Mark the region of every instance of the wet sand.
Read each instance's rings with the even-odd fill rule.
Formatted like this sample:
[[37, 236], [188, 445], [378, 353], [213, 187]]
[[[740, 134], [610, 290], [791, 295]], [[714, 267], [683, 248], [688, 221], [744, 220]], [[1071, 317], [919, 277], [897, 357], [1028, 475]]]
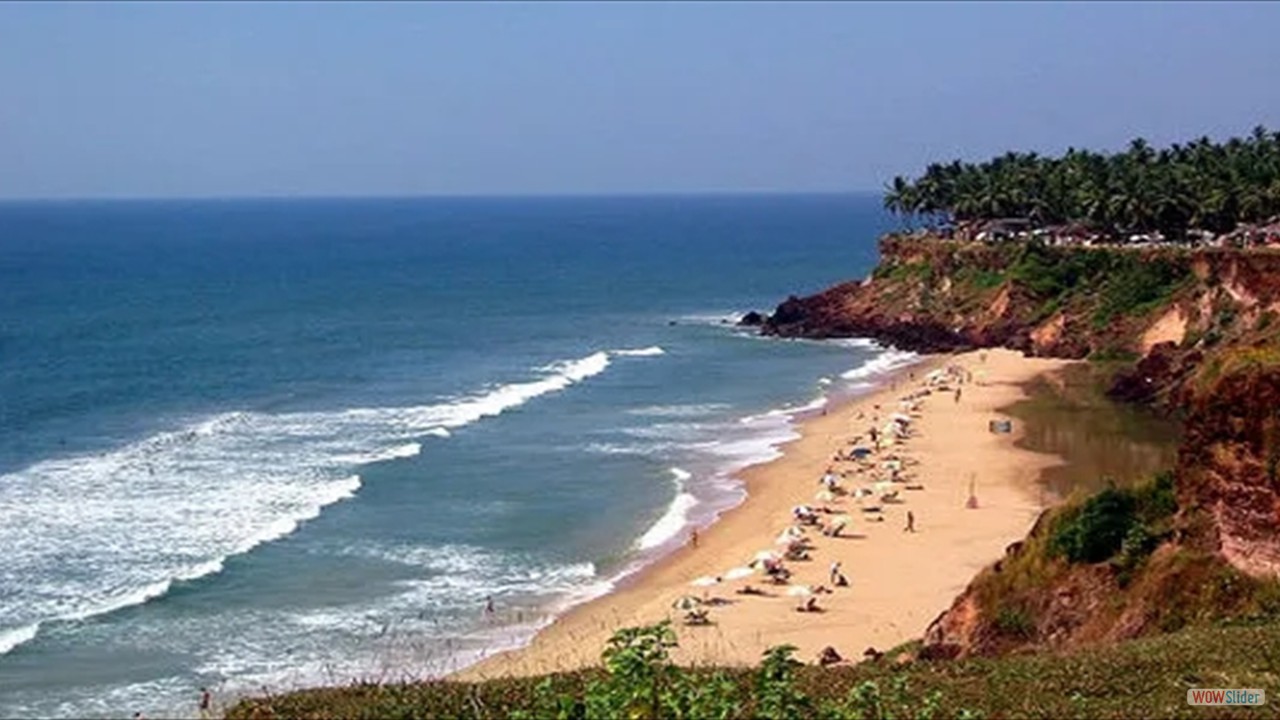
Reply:
[[[855, 662], [869, 646], [883, 650], [920, 636], [929, 622], [945, 609], [978, 570], [1001, 555], [1008, 544], [1022, 538], [1043, 506], [1037, 478], [1042, 469], [1060, 463], [1056, 457], [1017, 447], [1021, 424], [1015, 421], [1013, 434], [994, 434], [987, 429], [989, 420], [1008, 417], [999, 410], [1026, 396], [1021, 386], [1041, 374], [1067, 366], [1066, 361], [1026, 358], [1015, 352], [996, 350], [926, 358], [897, 377], [896, 387], [885, 387], [800, 422], [799, 438], [783, 447], [783, 457], [742, 471], [748, 498], [700, 534], [696, 548], [690, 543], [629, 579], [614, 592], [571, 610], [539, 633], [527, 647], [493, 656], [458, 674], [460, 680], [553, 672], [597, 664], [608, 638], [618, 629], [672, 619], [680, 643], [673, 656], [684, 664], [755, 665], [767, 648], [786, 643], [799, 647], [798, 657], [809, 662], [827, 645]], [[848, 489], [871, 486], [873, 471], [856, 472], [857, 463], [831, 460], [871, 426], [882, 427], [899, 408], [899, 398], [921, 387], [926, 373], [950, 364], [973, 373], [958, 402], [950, 389], [923, 397], [909, 437], [895, 447], [879, 451], [879, 460], [895, 452], [906, 462], [897, 504], [842, 496], [827, 504], [815, 499], [823, 473], [833, 465], [846, 474], [839, 486]], [[853, 518], [843, 537], [831, 538], [809, 528], [810, 559], [785, 563], [793, 573], [788, 585], [770, 585], [761, 574], [704, 587], [690, 584], [699, 577], [723, 577], [729, 569], [746, 565], [760, 550], [781, 550], [774, 540], [793, 523], [791, 509], [798, 504], [824, 505]], [[796, 612], [795, 586], [829, 585], [829, 567], [838, 561], [851, 586], [813, 596], [822, 612]], [[685, 594], [709, 600], [710, 626], [686, 626], [672, 603]], [[742, 595], [734, 592], [749, 583], [767, 595]], [[908, 510], [915, 516], [915, 533], [904, 530]], [[967, 507], [972, 482], [978, 507]], [[863, 512], [859, 505], [882, 507], [879, 513]]]

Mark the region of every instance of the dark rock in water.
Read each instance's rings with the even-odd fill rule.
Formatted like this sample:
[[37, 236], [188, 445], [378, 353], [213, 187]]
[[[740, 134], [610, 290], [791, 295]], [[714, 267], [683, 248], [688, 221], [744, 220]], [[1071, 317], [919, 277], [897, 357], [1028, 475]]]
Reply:
[[763, 325], [765, 320], [764, 316], [760, 313], [756, 311], [750, 311], [741, 318], [738, 323], [741, 326], [755, 327]]
[[669, 327], [670, 326], [676, 326], [678, 321], [672, 320], [668, 322]]

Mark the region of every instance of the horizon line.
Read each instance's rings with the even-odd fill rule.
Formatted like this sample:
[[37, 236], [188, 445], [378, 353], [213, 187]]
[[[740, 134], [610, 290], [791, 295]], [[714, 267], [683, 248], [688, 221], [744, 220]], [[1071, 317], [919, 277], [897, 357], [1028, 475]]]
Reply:
[[496, 193], [356, 194], [342, 195], [324, 194], [196, 195], [148, 196], [144, 195], [28, 196], [0, 197], [0, 204], [42, 203], [113, 202], [189, 202], [369, 200], [508, 200], [690, 198], [733, 197], [826, 197], [879, 194], [881, 189], [853, 189], [846, 190], [731, 190], [602, 192]]

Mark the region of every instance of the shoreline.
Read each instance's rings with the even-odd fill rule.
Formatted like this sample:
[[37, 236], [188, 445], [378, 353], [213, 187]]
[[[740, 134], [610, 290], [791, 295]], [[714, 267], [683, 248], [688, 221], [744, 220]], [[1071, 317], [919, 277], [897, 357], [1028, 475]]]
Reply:
[[[848, 661], [857, 661], [867, 646], [885, 650], [922, 635], [929, 621], [948, 606], [980, 568], [999, 558], [1008, 544], [1022, 539], [1043, 508], [1038, 483], [1040, 469], [1062, 463], [1060, 458], [1016, 447], [1022, 428], [1001, 436], [987, 432], [987, 419], [1009, 416], [1000, 410], [1026, 395], [1021, 386], [1038, 375], [1069, 365], [1068, 361], [1031, 358], [1000, 350], [949, 355], [927, 355], [886, 375], [871, 392], [832, 399], [823, 411], [796, 417], [796, 438], [778, 446], [782, 456], [738, 471], [746, 497], [700, 531], [697, 548], [687, 543], [620, 579], [607, 593], [574, 606], [537, 631], [525, 646], [494, 653], [452, 674], [450, 679], [473, 680], [571, 670], [596, 664], [607, 640], [616, 629], [672, 619], [680, 644], [672, 656], [681, 664], [754, 665], [767, 647], [787, 643], [799, 646], [798, 658], [811, 662], [821, 648], [831, 645]], [[937, 392], [923, 399], [912, 437], [897, 449], [911, 464], [908, 484], [922, 484], [924, 489], [899, 494], [905, 502], [883, 505], [881, 513], [862, 513], [850, 496], [826, 504], [853, 519], [846, 537], [830, 538], [811, 531], [811, 560], [786, 563], [794, 574], [790, 584], [826, 585], [830, 562], [838, 561], [851, 586], [815, 596], [824, 613], [800, 613], [788, 587], [769, 585], [760, 574], [701, 587], [689, 585], [696, 577], [722, 577], [726, 570], [745, 565], [756, 552], [776, 547], [773, 540], [790, 524], [793, 505], [814, 503], [819, 480], [835, 453], [871, 424], [870, 418], [895, 411], [900, 396], [917, 388], [927, 373], [952, 364], [975, 375], [959, 403]], [[685, 627], [671, 603], [683, 594], [710, 599], [711, 626]], [[851, 462], [835, 466], [850, 475], [839, 483], [846, 489], [861, 484]], [[976, 479], [979, 508], [965, 509], [970, 474]], [[918, 532], [904, 533], [903, 519], [908, 509], [915, 515]], [[736, 594], [745, 583], [766, 591], [768, 596]]]

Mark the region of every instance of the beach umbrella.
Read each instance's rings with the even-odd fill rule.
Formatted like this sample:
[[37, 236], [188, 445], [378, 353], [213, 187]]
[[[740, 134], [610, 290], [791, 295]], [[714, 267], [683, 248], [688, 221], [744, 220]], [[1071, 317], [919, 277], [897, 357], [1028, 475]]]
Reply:
[[817, 493], [816, 492], [815, 499], [821, 502], [831, 502], [835, 500], [835, 494], [829, 490], [824, 490]]
[[882, 481], [874, 484], [874, 490], [879, 493], [883, 493], [891, 491], [895, 489], [894, 484], [890, 481]]
[[734, 580], [746, 577], [753, 575], [755, 571], [748, 567], [736, 567], [731, 569], [724, 574], [725, 579]]
[[830, 527], [844, 527], [852, 523], [852, 518], [848, 515], [840, 515], [833, 518], [830, 522]]
[[695, 609], [700, 606], [703, 602], [698, 598], [690, 595], [686, 595], [679, 598], [673, 603], [672, 608], [681, 611], [690, 611]]
[[777, 545], [786, 545], [794, 541], [796, 538], [789, 533], [784, 531], [775, 539], [774, 544]]
[[808, 586], [802, 585], [788, 587], [787, 594], [788, 596], [801, 597], [809, 596], [813, 594], [812, 590]]
[[692, 581], [690, 585], [697, 587], [704, 587], [714, 585], [720, 581], [719, 578], [708, 576], [702, 576]]

